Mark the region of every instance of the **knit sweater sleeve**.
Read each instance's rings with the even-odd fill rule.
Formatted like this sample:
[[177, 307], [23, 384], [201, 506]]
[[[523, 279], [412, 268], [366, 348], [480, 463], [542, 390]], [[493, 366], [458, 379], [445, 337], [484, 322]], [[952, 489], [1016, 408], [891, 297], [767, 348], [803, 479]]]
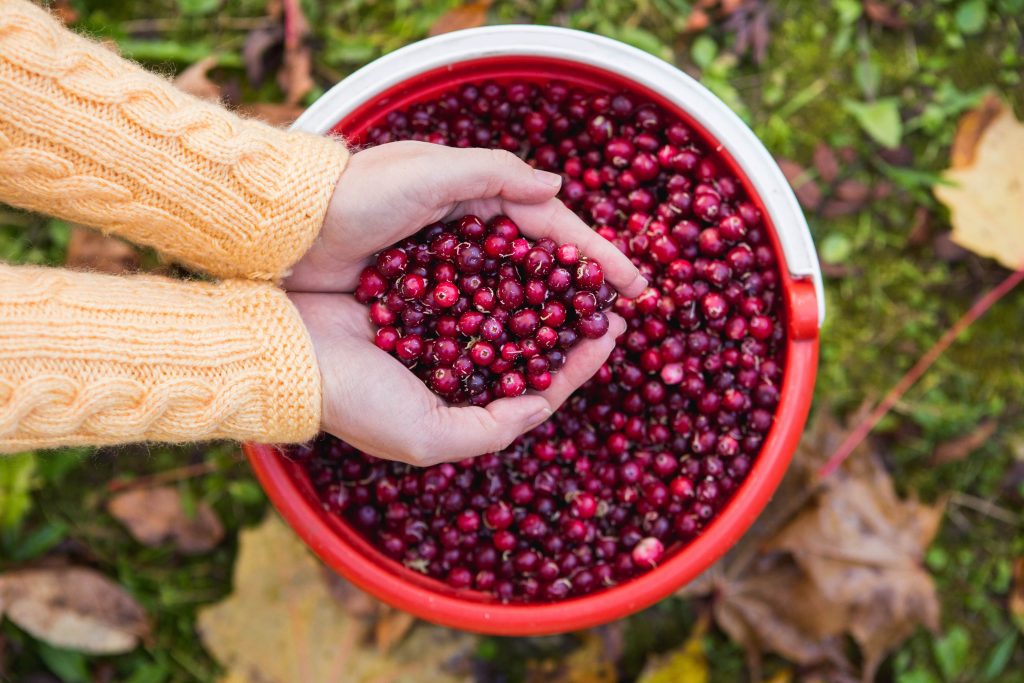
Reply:
[[349, 155], [339, 140], [281, 130], [238, 117], [217, 106], [182, 93], [164, 79], [147, 72], [101, 46], [67, 30], [43, 10], [24, 0], [0, 0], [0, 201], [87, 224], [149, 246], [182, 263], [220, 277], [279, 280], [308, 249], [321, 227], [330, 197]]
[[304, 441], [316, 434], [321, 414], [320, 377], [312, 345], [296, 310], [281, 291], [268, 283], [229, 280], [216, 284], [185, 282], [150, 276], [122, 277], [34, 267], [0, 266], [0, 453], [70, 445], [99, 445], [141, 441], [181, 442], [220, 438], [278, 443]]

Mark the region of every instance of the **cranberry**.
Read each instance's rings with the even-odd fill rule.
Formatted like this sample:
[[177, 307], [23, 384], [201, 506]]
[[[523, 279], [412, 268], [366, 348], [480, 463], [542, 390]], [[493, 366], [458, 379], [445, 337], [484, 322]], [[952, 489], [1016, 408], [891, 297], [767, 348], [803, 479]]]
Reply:
[[354, 296], [368, 306], [377, 346], [394, 355], [450, 402], [483, 405], [503, 396], [548, 389], [579, 339], [606, 334], [610, 305], [628, 324], [606, 364], [547, 421], [500, 452], [423, 471], [371, 458], [330, 436], [291, 450], [330, 513], [341, 515], [388, 557], [460, 589], [476, 589], [504, 602], [556, 601], [620, 584], [661, 564], [669, 549], [687, 544], [705, 530], [749, 473], [775, 418], [785, 367], [778, 260], [757, 203], [740, 180], [728, 174], [718, 146], [640, 95], [513, 80], [507, 83], [472, 83], [391, 113], [365, 137], [369, 145], [410, 138], [446, 145], [504, 147], [540, 167], [563, 173], [562, 202], [632, 260], [651, 285], [639, 298], [617, 300], [597, 264], [574, 247], [545, 239], [530, 243], [507, 216], [436, 223], [382, 253], [362, 272]]

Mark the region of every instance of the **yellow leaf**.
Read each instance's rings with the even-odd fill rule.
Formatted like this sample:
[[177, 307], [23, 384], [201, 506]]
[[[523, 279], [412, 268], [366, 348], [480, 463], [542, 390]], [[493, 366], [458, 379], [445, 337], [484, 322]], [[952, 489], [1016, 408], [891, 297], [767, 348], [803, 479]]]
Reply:
[[709, 679], [708, 663], [703, 643], [703, 638], [706, 627], [706, 621], [699, 621], [693, 632], [685, 643], [680, 651], [648, 663], [640, 677], [637, 683], [707, 683]]
[[200, 612], [198, 624], [203, 643], [228, 671], [221, 683], [295, 683], [301, 681], [324, 683], [451, 683], [467, 679], [444, 670], [445, 662], [472, 645], [472, 636], [420, 623], [403, 642], [384, 656], [368, 639], [366, 621], [347, 614], [342, 604], [333, 599], [320, 564], [276, 515], [271, 514], [261, 526], [241, 533], [234, 575], [234, 593], [225, 600]]
[[[943, 176], [954, 185], [935, 187], [935, 195], [950, 209], [953, 225], [952, 239], [958, 244], [982, 256], [994, 258], [1005, 267], [1016, 270], [1024, 265], [1024, 166], [1024, 124], [1016, 120], [1010, 108], [1000, 102], [995, 112], [990, 101], [984, 116], [970, 113], [958, 133], [961, 143], [956, 145], [957, 152], [953, 166]], [[976, 138], [977, 142], [972, 149], [970, 143]]]

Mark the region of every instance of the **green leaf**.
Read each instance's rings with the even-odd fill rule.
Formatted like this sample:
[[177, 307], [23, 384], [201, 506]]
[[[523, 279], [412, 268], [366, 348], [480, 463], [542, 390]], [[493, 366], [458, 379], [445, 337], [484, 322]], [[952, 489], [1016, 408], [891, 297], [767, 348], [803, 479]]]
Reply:
[[53, 484], [60, 484], [69, 474], [86, 460], [92, 452], [90, 449], [68, 449], [64, 450], [39, 454], [36, 459], [36, 467], [37, 471], [44, 481]]
[[953, 626], [945, 636], [937, 639], [933, 642], [933, 648], [936, 660], [945, 680], [951, 683], [959, 677], [965, 670], [970, 651], [971, 640], [968, 631], [961, 626]]
[[880, 84], [881, 76], [881, 69], [877, 62], [873, 59], [865, 59], [857, 63], [854, 68], [854, 78], [863, 95], [867, 98], [872, 98], [876, 96]]
[[838, 233], [829, 234], [821, 243], [820, 254], [823, 260], [829, 263], [837, 264], [846, 262], [849, 258], [852, 252], [852, 246], [849, 239], [845, 235]]
[[12, 530], [18, 526], [31, 507], [31, 492], [37, 486], [35, 454], [30, 453], [0, 457], [0, 530]]
[[847, 25], [851, 25], [857, 21], [861, 16], [863, 12], [863, 8], [860, 0], [835, 0], [833, 5], [839, 17], [841, 24]]
[[695, 39], [691, 48], [691, 56], [695, 64], [702, 69], [708, 68], [714, 60], [718, 52], [718, 47], [714, 40], [706, 35], [700, 35]]
[[1014, 652], [1017, 640], [1017, 632], [1012, 631], [999, 642], [993, 650], [985, 667], [982, 677], [982, 681], [992, 681], [998, 678], [1005, 670]]
[[979, 33], [984, 29], [987, 18], [987, 5], [985, 0], [970, 0], [960, 5], [955, 12], [955, 21], [958, 29], [965, 34], [971, 35]]
[[131, 677], [126, 680], [125, 683], [164, 683], [170, 674], [168, 666], [163, 662], [154, 662], [156, 663], [146, 664], [135, 669]]
[[611, 37], [645, 51], [667, 61], [671, 61], [672, 55], [671, 50], [654, 34], [642, 28], [624, 25], [614, 25], [607, 22], [602, 22], [602, 32]]
[[853, 115], [863, 130], [877, 142], [888, 148], [894, 148], [899, 145], [902, 137], [902, 125], [897, 98], [884, 98], [871, 103], [864, 103], [848, 100], [844, 101], [844, 106], [849, 113]]
[[63, 540], [67, 536], [68, 528], [66, 524], [59, 522], [54, 522], [47, 524], [20, 540], [11, 552], [11, 559], [18, 561], [24, 561], [38, 557], [52, 548]]
[[49, 670], [60, 678], [65, 683], [91, 683], [91, 677], [86, 664], [86, 658], [80, 653], [69, 650], [59, 649], [40, 641], [37, 644], [37, 652]]
[[183, 14], [187, 16], [200, 16], [210, 14], [219, 8], [221, 3], [220, 0], [177, 0], [178, 6]]
[[899, 675], [896, 679], [896, 683], [939, 683], [933, 674], [923, 669], [915, 669]]

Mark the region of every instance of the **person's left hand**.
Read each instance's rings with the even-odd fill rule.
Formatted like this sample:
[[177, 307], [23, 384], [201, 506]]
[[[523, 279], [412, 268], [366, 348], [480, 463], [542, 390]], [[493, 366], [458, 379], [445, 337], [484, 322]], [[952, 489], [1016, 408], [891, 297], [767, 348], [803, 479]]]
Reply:
[[575, 243], [584, 255], [601, 262], [607, 282], [625, 297], [637, 297], [647, 285], [637, 269], [627, 257], [583, 222], [556, 197], [561, 181], [559, 175], [536, 170], [508, 151], [473, 148], [461, 149], [420, 142], [407, 141], [391, 143], [357, 152], [350, 159], [331, 200], [320, 235], [305, 256], [298, 262], [283, 285], [290, 291], [317, 292], [352, 292], [357, 284], [359, 273], [373, 255], [432, 223], [472, 213], [486, 219], [503, 213], [515, 221], [524, 235], [534, 241], [547, 236], [559, 243]]
[[419, 466], [426, 466], [503, 450], [518, 436], [542, 423], [581, 385], [594, 374], [612, 351], [616, 337], [627, 328], [624, 319], [610, 312], [610, 331], [599, 339], [582, 339], [567, 355], [566, 365], [555, 375], [548, 390], [494, 401], [485, 407], [449, 406], [400, 362], [374, 344], [374, 331], [362, 305], [349, 294], [292, 293], [288, 295], [298, 310], [311, 337], [322, 376], [322, 429], [371, 455]]

